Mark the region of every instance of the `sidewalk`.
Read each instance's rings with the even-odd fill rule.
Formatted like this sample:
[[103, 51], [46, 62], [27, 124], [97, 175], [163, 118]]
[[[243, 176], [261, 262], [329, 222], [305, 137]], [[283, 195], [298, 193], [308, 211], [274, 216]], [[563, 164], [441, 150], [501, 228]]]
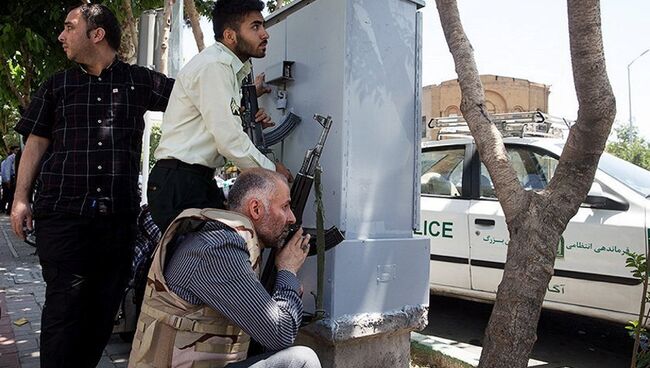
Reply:
[[[36, 368], [40, 366], [39, 358], [40, 334], [40, 319], [45, 297], [45, 286], [37, 256], [34, 254], [35, 248], [18, 239], [12, 232], [8, 215], [0, 214], [0, 368]], [[474, 367], [481, 352], [457, 344], [441, 340], [431, 340], [432, 337], [413, 333], [411, 337], [412, 345], [425, 356], [420, 356], [422, 363], [429, 363], [435, 357], [437, 367]], [[97, 367], [102, 368], [127, 367], [131, 344], [123, 342], [118, 335], [113, 334]]]
[[[17, 238], [12, 232], [8, 216], [3, 214], [0, 217], [0, 334], [0, 368], [34, 368], [39, 367], [40, 319], [45, 297], [45, 287], [38, 259], [34, 254], [35, 249]], [[131, 344], [123, 342], [117, 335], [113, 335], [97, 367], [103, 368], [126, 367]]]

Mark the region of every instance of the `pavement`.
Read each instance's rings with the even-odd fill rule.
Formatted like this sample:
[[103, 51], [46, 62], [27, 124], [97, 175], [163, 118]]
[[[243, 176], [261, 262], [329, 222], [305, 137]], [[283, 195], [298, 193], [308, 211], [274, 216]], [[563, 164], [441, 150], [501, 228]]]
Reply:
[[[40, 366], [39, 355], [41, 323], [40, 319], [45, 297], [45, 283], [43, 279], [40, 265], [34, 248], [16, 237], [11, 229], [9, 216], [2, 214], [0, 219], [0, 368], [34, 368]], [[118, 334], [113, 334], [97, 367], [102, 368], [127, 367], [128, 360], [131, 344], [121, 340]]]
[[[45, 284], [38, 258], [35, 254], [35, 248], [17, 238], [11, 229], [9, 216], [0, 213], [0, 368], [31, 368], [40, 367], [39, 347], [40, 349], [41, 314], [45, 299]], [[411, 336], [412, 346], [417, 348], [422, 359], [416, 359], [427, 365], [443, 368], [470, 367], [476, 366], [481, 351], [470, 345], [463, 345], [450, 340], [422, 335], [414, 332]], [[102, 368], [127, 367], [131, 344], [122, 340], [118, 334], [113, 334], [105, 350], [97, 367]]]

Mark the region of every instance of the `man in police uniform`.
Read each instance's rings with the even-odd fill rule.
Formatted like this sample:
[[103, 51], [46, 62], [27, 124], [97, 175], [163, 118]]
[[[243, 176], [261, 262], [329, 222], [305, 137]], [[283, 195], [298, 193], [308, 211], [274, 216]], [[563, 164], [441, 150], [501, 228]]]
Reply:
[[[215, 4], [212, 15], [216, 43], [205, 49], [189, 61], [179, 73], [161, 127], [160, 143], [154, 154], [157, 161], [149, 177], [147, 194], [153, 220], [163, 232], [175, 217], [185, 208], [224, 208], [224, 196], [214, 179], [215, 169], [225, 164], [224, 157], [241, 169], [261, 167], [280, 172], [291, 181], [291, 173], [280, 163], [271, 161], [258, 150], [242, 129], [241, 112], [241, 83], [252, 70], [251, 58], [261, 58], [265, 56], [269, 36], [264, 27], [264, 19], [261, 14], [264, 4], [258, 0], [218, 0]], [[269, 117], [260, 109], [255, 120], [264, 126], [272, 124]]]

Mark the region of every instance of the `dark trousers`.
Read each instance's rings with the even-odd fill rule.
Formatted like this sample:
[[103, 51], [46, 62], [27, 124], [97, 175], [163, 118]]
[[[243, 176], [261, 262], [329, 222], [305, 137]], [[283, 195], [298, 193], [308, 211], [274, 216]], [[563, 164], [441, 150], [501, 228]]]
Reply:
[[0, 210], [3, 212], [10, 211], [11, 209], [11, 203], [13, 200], [13, 192], [10, 187], [10, 183], [8, 182], [2, 182], [2, 196], [0, 200]]
[[16, 180], [14, 176], [10, 182], [8, 196], [6, 200], [7, 202], [7, 206], [6, 213], [9, 214], [11, 213], [11, 209], [13, 205], [14, 198], [16, 186]]
[[222, 190], [218, 187], [214, 178], [214, 170], [197, 165], [188, 165], [176, 160], [159, 160], [151, 171], [148, 182], [147, 193], [148, 203], [153, 220], [163, 234], [169, 225], [183, 210], [191, 208], [225, 208], [225, 198]]
[[46, 286], [46, 297], [42, 315], [41, 348], [40, 355], [41, 367], [95, 367], [99, 361], [113, 329], [114, 319], [121, 301], [129, 275], [135, 234], [135, 214], [105, 215], [92, 218], [66, 214], [52, 213], [37, 216], [35, 224], [38, 253]]

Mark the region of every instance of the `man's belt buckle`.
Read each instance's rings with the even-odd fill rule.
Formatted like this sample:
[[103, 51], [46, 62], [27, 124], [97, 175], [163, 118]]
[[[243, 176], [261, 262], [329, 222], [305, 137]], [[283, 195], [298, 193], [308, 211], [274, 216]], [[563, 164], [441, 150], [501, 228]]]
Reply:
[[96, 201], [96, 210], [98, 214], [105, 215], [109, 213], [109, 208], [110, 198], [106, 197], [101, 197], [103, 198], [98, 198]]

